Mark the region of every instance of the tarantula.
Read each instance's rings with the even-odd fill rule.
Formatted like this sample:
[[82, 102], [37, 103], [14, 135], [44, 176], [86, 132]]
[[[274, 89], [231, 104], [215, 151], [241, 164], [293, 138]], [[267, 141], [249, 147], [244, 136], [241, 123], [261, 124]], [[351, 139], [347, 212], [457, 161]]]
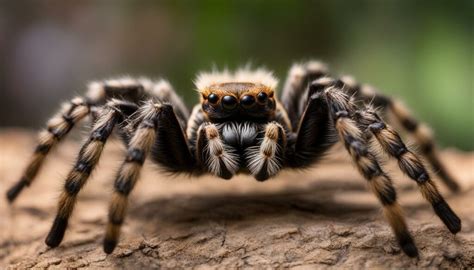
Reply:
[[432, 137], [426, 126], [419, 124], [402, 104], [379, 93], [371, 86], [358, 84], [352, 77], [331, 78], [326, 65], [315, 61], [292, 65], [279, 102], [276, 94], [277, 80], [268, 70], [244, 68], [233, 72], [225, 71], [198, 74], [195, 84], [200, 96], [200, 104], [196, 105], [190, 115], [183, 102], [165, 80], [153, 81], [142, 78], [121, 78], [90, 83], [86, 96], [72, 99], [47, 123], [47, 129], [41, 132], [39, 141], [32, 158], [21, 178], [6, 194], [11, 203], [24, 187], [32, 183], [47, 154], [82, 119], [90, 115], [94, 123], [88, 139], [80, 149], [76, 163], [69, 173], [59, 200], [57, 214], [45, 242], [50, 247], [57, 247], [62, 240], [79, 193], [99, 161], [104, 145], [114, 129], [127, 147], [126, 156], [116, 176], [103, 246], [105, 253], [112, 253], [117, 244], [128, 203], [128, 196], [138, 180], [140, 171], [147, 157], [168, 172], [194, 175], [211, 174], [227, 180], [241, 172], [251, 174], [257, 181], [264, 181], [276, 175], [284, 168], [306, 168], [315, 164], [339, 139], [345, 146], [355, 165], [383, 206], [384, 213], [402, 249], [408, 256], [415, 257], [418, 251], [403, 217], [392, 182], [370, 145], [377, 144], [390, 156], [396, 159], [401, 170], [418, 184], [419, 190], [451, 233], [455, 234], [461, 230], [461, 221], [442, 197], [420, 159], [404, 143], [397, 132], [385, 123], [374, 108], [379, 108], [382, 113], [390, 111], [406, 130], [413, 134], [421, 146], [421, 151], [443, 182], [454, 192], [460, 188], [438, 159]]

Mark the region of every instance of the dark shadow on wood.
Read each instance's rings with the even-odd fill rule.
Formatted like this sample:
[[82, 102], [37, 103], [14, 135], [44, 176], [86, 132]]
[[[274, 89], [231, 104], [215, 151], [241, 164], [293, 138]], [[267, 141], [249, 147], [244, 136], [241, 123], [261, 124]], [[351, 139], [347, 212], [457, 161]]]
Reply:
[[381, 209], [378, 205], [369, 205], [335, 202], [334, 197], [337, 193], [352, 191], [362, 192], [366, 190], [363, 184], [357, 183], [357, 181], [344, 183], [327, 181], [319, 181], [304, 189], [298, 188], [267, 194], [263, 194], [258, 192], [242, 194], [230, 194], [184, 195], [178, 195], [171, 199], [155, 199], [139, 205], [132, 205], [129, 215], [131, 219], [141, 219], [150, 222], [156, 221], [170, 223], [187, 223], [201, 221], [227, 222], [256, 219], [272, 216], [281, 216], [293, 213], [307, 215], [314, 215], [321, 219], [336, 220], [344, 220], [358, 212], [362, 218], [367, 218]]

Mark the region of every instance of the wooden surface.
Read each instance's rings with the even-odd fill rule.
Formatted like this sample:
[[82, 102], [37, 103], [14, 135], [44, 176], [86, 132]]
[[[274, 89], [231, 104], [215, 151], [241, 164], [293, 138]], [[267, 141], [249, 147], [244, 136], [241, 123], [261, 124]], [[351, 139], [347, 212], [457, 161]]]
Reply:
[[80, 144], [72, 140], [65, 141], [51, 155], [34, 184], [22, 193], [14, 205], [9, 206], [4, 198], [5, 191], [20, 175], [34, 146], [35, 138], [34, 133], [11, 129], [0, 131], [0, 190], [2, 198], [0, 202], [0, 268], [100, 268], [202, 268], [286, 268], [307, 269], [333, 267], [338, 268], [393, 267], [474, 267], [474, 154], [448, 150], [443, 152], [443, 158], [462, 186], [461, 194], [451, 194], [440, 184], [440, 188], [449, 203], [462, 219], [463, 229], [458, 235], [452, 236], [420, 195], [414, 183], [400, 173], [394, 162], [387, 162], [387, 169], [394, 179], [407, 220], [421, 254], [420, 258], [412, 259], [402, 254], [374, 196], [366, 189], [365, 182], [353, 167], [340, 147], [336, 147], [333, 155], [313, 169], [303, 172], [283, 172], [275, 179], [260, 183], [247, 176], [238, 176], [227, 182], [210, 176], [201, 178], [171, 177], [160, 174], [155, 166], [148, 163], [136, 188], [132, 193], [130, 206], [119, 246], [112, 255], [106, 256], [101, 247], [114, 174], [120, 164], [123, 151], [118, 140], [108, 143], [98, 168], [82, 192], [62, 245], [55, 249], [48, 249], [43, 242], [55, 215], [57, 198], [67, 172], [71, 167]]

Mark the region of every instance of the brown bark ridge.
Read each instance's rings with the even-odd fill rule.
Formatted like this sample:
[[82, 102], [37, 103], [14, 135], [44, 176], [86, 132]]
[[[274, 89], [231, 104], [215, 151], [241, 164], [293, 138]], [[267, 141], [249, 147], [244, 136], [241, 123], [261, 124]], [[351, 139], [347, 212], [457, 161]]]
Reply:
[[[395, 162], [389, 160], [385, 164], [397, 187], [400, 202], [420, 253], [420, 257], [412, 259], [401, 252], [377, 202], [341, 147], [336, 147], [328, 158], [313, 169], [300, 172], [282, 172], [279, 176], [264, 183], [260, 183], [247, 176], [242, 175], [226, 181], [211, 177], [191, 178], [184, 176], [169, 176], [159, 173], [159, 169], [148, 162], [130, 199], [130, 206], [123, 228], [119, 245], [113, 254], [107, 256], [101, 249], [114, 177], [124, 152], [118, 139], [108, 143], [97, 169], [88, 184], [80, 194], [64, 240], [58, 248], [50, 249], [43, 243], [54, 217], [58, 197], [64, 178], [72, 165], [79, 148], [77, 141], [69, 140], [60, 145], [51, 155], [33, 185], [25, 190], [13, 205], [9, 206], [4, 196], [0, 204], [0, 268], [20, 269], [33, 268], [45, 269], [84, 268], [125, 268], [129, 269], [172, 268], [230, 269], [239, 268], [284, 268], [303, 269], [326, 268], [474, 268], [474, 153], [465, 153], [454, 150], [446, 150], [441, 154], [448, 167], [460, 182], [463, 190], [457, 194], [450, 193], [439, 181], [435, 180], [449, 203], [462, 219], [463, 229], [455, 236], [451, 235], [418, 191], [415, 183], [399, 172]], [[21, 130], [5, 129], [0, 131], [0, 193], [5, 194], [7, 188], [20, 177], [35, 142], [33, 133]]]

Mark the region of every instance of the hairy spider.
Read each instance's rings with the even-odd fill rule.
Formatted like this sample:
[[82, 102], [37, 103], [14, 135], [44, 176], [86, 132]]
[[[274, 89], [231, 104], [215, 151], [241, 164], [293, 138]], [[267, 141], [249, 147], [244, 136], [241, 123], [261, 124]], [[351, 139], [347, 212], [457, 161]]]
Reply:
[[128, 150], [116, 177], [103, 247], [106, 253], [111, 253], [116, 247], [126, 212], [128, 197], [138, 180], [140, 171], [147, 157], [168, 172], [194, 175], [211, 174], [227, 180], [240, 172], [251, 174], [257, 181], [264, 181], [276, 175], [284, 168], [306, 168], [315, 164], [338, 139], [344, 144], [355, 165], [383, 206], [384, 213], [403, 251], [410, 257], [418, 256], [418, 252], [400, 209], [391, 179], [383, 169], [376, 154], [372, 151], [370, 145], [378, 143], [388, 155], [398, 160], [399, 168], [418, 184], [419, 190], [453, 235], [461, 230], [461, 221], [442, 197], [421, 161], [403, 142], [397, 132], [383, 121], [374, 108], [379, 107], [382, 113], [391, 111], [404, 128], [415, 136], [425, 157], [446, 185], [454, 192], [460, 188], [447, 172], [436, 154], [433, 139], [426, 126], [419, 124], [401, 103], [378, 93], [373, 87], [358, 84], [351, 77], [331, 78], [325, 65], [315, 61], [292, 65], [283, 88], [280, 102], [276, 96], [277, 80], [267, 70], [246, 68], [235, 71], [200, 73], [195, 82], [200, 95], [200, 104], [196, 105], [190, 115], [183, 102], [165, 80], [153, 81], [142, 78], [121, 78], [90, 83], [86, 96], [72, 99], [48, 122], [46, 130], [41, 132], [39, 143], [21, 179], [6, 194], [11, 203], [24, 187], [32, 183], [47, 154], [81, 120], [90, 114], [94, 122], [89, 138], [80, 149], [76, 163], [68, 175], [58, 205], [58, 212], [46, 240], [47, 246], [56, 247], [61, 243], [78, 194], [98, 162], [106, 141], [115, 128]]

